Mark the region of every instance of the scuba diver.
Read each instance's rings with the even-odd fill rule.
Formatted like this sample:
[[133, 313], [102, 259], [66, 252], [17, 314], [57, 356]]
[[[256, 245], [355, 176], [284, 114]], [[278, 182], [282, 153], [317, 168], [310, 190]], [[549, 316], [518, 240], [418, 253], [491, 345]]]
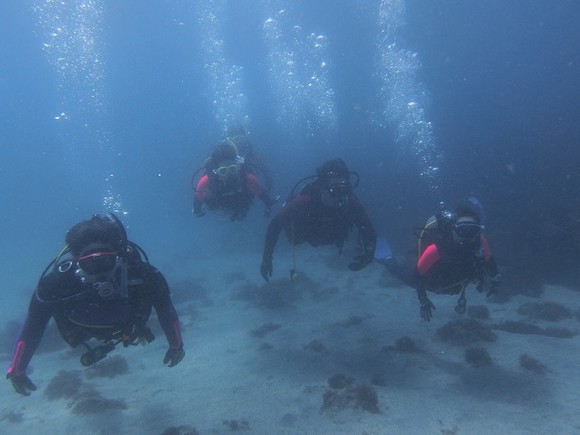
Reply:
[[[246, 159], [230, 137], [217, 144], [211, 155], [206, 161], [202, 169], [206, 172], [199, 180], [194, 188], [194, 202], [193, 209], [196, 217], [205, 216], [205, 209], [229, 216], [232, 221], [244, 219], [256, 195], [265, 205], [264, 217], [269, 217], [272, 205], [276, 202], [278, 198], [272, 197], [268, 189], [262, 186], [252, 170], [254, 168], [263, 173], [261, 169]], [[194, 175], [194, 181], [197, 173], [201, 170]]]
[[465, 294], [467, 286], [471, 283], [475, 283], [478, 292], [483, 292], [487, 287], [487, 298], [497, 293], [501, 278], [487, 239], [482, 235], [484, 214], [480, 202], [471, 196], [468, 201], [460, 203], [453, 212], [443, 210], [428, 219], [419, 236], [418, 247], [418, 260], [416, 265], [412, 267], [402, 264], [394, 257], [390, 247], [384, 238], [378, 238], [375, 260], [385, 265], [392, 275], [416, 289], [420, 305], [420, 316], [427, 322], [432, 318], [435, 307], [427, 296], [427, 290], [437, 294], [459, 295], [455, 311], [459, 314], [465, 314], [467, 301]]
[[[323, 163], [316, 171], [316, 176], [308, 177], [298, 182], [291, 193], [290, 198], [272, 220], [268, 227], [260, 270], [264, 279], [268, 282], [273, 272], [273, 252], [282, 228], [293, 247], [307, 241], [312, 247], [335, 244], [341, 254], [344, 243], [353, 224], [358, 228], [359, 246], [362, 252], [349, 265], [350, 270], [357, 271], [372, 263], [376, 240], [375, 230], [363, 206], [353, 191], [359, 180], [358, 174], [353, 173], [357, 179], [355, 185], [351, 184], [350, 177], [351, 173], [342, 159], [338, 158]], [[315, 179], [302, 188], [299, 194], [293, 196], [294, 191], [302, 182]], [[295, 281], [295, 267], [291, 271], [291, 280]]]
[[[53, 318], [64, 341], [74, 348], [82, 344], [87, 350], [81, 357], [81, 365], [89, 366], [102, 359], [120, 343], [125, 347], [155, 340], [146, 323], [154, 307], [169, 346], [162, 362], [172, 368], [184, 358], [184, 353], [178, 317], [170, 297], [168, 285], [162, 274], [150, 264], [144, 251], [136, 244], [128, 240], [124, 226], [114, 214], [103, 217], [96, 215], [75, 225], [67, 232], [65, 249], [45, 268], [30, 302], [26, 319], [17, 339], [13, 356], [7, 375], [17, 393], [27, 396], [37, 388], [26, 374], [26, 370], [50, 319]], [[90, 346], [88, 340], [95, 339], [103, 344]]]

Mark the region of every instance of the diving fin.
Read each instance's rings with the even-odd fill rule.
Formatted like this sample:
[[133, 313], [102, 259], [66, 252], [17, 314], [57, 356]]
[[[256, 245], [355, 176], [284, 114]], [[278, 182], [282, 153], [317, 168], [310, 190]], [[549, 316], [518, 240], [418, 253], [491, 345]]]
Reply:
[[385, 264], [386, 260], [393, 257], [393, 253], [389, 244], [385, 238], [381, 236], [379, 236], [376, 241], [376, 244], [374, 256], [375, 261], [382, 264]]

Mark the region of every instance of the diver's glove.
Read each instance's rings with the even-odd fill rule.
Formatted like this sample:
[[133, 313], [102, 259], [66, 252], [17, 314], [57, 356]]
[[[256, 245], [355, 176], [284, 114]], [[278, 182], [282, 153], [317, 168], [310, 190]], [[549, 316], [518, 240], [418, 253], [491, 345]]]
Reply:
[[202, 206], [194, 206], [194, 210], [193, 210], [196, 217], [201, 217], [205, 215], [206, 214]]
[[421, 318], [425, 321], [429, 322], [431, 319], [433, 315], [432, 311], [436, 309], [433, 303], [426, 297], [422, 298], [421, 297], [419, 301], [420, 303], [420, 312]]
[[273, 272], [273, 267], [272, 256], [265, 255], [263, 258], [260, 269], [262, 277], [264, 278], [264, 280], [268, 282]]
[[497, 274], [491, 277], [490, 276], [489, 288], [486, 297], [490, 297], [496, 295], [499, 287], [500, 286], [502, 277], [501, 274], [497, 273]]
[[362, 269], [367, 266], [367, 265], [373, 261], [373, 256], [368, 254], [363, 254], [355, 257], [353, 262], [350, 263], [348, 267], [352, 271], [358, 271]]
[[19, 375], [15, 375], [14, 373], [10, 373], [5, 377], [10, 380], [14, 388], [17, 393], [26, 396], [30, 396], [31, 392], [36, 390], [37, 388], [32, 382], [27, 375], [23, 373]]
[[485, 290], [486, 286], [488, 290], [485, 297], [490, 297], [496, 294], [501, 283], [501, 274], [497, 273], [495, 276], [489, 277], [489, 276], [485, 279], [480, 280], [477, 285], [477, 291], [481, 293]]
[[182, 347], [180, 348], [169, 348], [166, 353], [163, 362], [164, 364], [168, 364], [168, 367], [173, 367], [177, 365], [183, 358], [185, 354], [185, 353]]

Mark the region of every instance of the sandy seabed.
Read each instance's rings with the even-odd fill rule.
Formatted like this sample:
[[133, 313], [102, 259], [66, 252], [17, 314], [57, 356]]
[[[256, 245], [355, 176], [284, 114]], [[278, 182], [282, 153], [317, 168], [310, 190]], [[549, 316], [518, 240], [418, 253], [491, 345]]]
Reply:
[[[580, 434], [580, 323], [580, 292], [548, 285], [541, 300], [517, 295], [504, 304], [488, 300], [472, 288], [468, 290], [468, 312], [462, 317], [454, 312], [456, 296], [432, 296], [437, 309], [430, 324], [420, 320], [415, 292], [391, 279], [379, 265], [372, 265], [359, 272], [348, 272], [346, 258], [338, 257], [332, 249], [297, 248], [299, 280], [290, 283], [291, 253], [279, 253], [275, 258], [273, 280], [267, 284], [260, 278], [255, 255], [230, 254], [220, 258], [218, 270], [214, 257], [202, 256], [181, 270], [162, 270], [169, 281], [183, 328], [186, 356], [178, 366], [170, 369], [161, 364], [167, 345], [155, 317], [149, 322], [157, 338], [149, 345], [115, 349], [107, 358], [87, 370], [79, 364], [80, 349], [73, 350], [60, 346], [34, 355], [30, 376], [39, 389], [28, 398], [16, 395], [8, 381], [3, 383], [0, 404], [0, 433], [159, 434], [413, 434]], [[5, 368], [9, 365], [10, 353], [1, 354]]]

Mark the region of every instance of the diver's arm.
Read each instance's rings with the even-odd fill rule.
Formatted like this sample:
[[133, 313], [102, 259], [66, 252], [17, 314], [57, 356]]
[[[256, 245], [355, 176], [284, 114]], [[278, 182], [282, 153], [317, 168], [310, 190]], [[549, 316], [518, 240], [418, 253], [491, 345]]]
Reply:
[[203, 203], [207, 197], [209, 192], [209, 180], [207, 175], [203, 175], [200, 179], [195, 190], [194, 198], [193, 207], [194, 214], [198, 217], [202, 217], [205, 213], [203, 209]]
[[200, 217], [204, 215], [205, 214], [203, 210], [203, 203], [197, 197], [194, 197], [193, 208], [193, 209], [195, 216]]
[[157, 314], [161, 326], [168, 342], [169, 347], [164, 356], [163, 363], [170, 367], [174, 367], [183, 359], [185, 355], [178, 316], [171, 300], [169, 288], [163, 275], [153, 266], [147, 265], [147, 272], [145, 278], [148, 287], [150, 285], [151, 299], [151, 303]]
[[481, 236], [481, 245], [482, 245], [484, 261], [482, 266], [486, 274], [491, 277], [495, 277], [499, 274], [497, 265], [493, 256], [491, 250], [490, 246], [487, 240], [484, 236]]
[[152, 266], [148, 266], [147, 279], [148, 284], [151, 290], [151, 302], [157, 314], [161, 326], [163, 330], [170, 348], [179, 349], [183, 348], [183, 344], [181, 336], [180, 326], [178, 316], [171, 299], [169, 287], [162, 273]]
[[486, 283], [488, 286], [487, 297], [489, 297], [497, 293], [497, 292], [502, 280], [502, 276], [499, 272], [497, 265], [493, 256], [487, 239], [482, 234], [481, 239], [481, 243], [483, 250], [483, 260], [479, 263], [481, 268], [480, 277], [480, 281], [477, 287], [478, 291], [482, 292]]
[[420, 305], [420, 314], [423, 320], [430, 321], [436, 306], [428, 299], [426, 290], [429, 282], [426, 275], [439, 260], [440, 256], [437, 245], [436, 244], [432, 244], [427, 247], [418, 260], [415, 274], [417, 295]]
[[415, 286], [416, 290], [418, 299], [420, 303], [424, 303], [428, 300], [425, 283], [421, 282], [420, 281], [416, 287]]
[[271, 211], [272, 206], [276, 201], [276, 199], [270, 196], [269, 190], [263, 188], [258, 180], [255, 175], [247, 172], [246, 179], [247, 185], [250, 191], [255, 195], [263, 202], [266, 207], [264, 215], [268, 218]]
[[492, 257], [491, 257], [483, 263], [483, 267], [487, 275], [493, 278], [499, 275], [499, 271], [496, 263], [494, 258]]
[[24, 374], [28, 365], [40, 342], [47, 325], [52, 315], [52, 310], [50, 305], [39, 301], [35, 293], [31, 299], [28, 310], [28, 314], [17, 338], [11, 364], [7, 372], [7, 376], [18, 376]]
[[373, 261], [374, 254], [376, 246], [376, 233], [373, 225], [364, 208], [356, 196], [352, 195], [350, 199], [353, 210], [352, 218], [355, 225], [358, 229], [363, 245], [363, 254], [355, 258], [355, 261], [348, 266], [353, 270], [359, 270], [361, 269]]
[[250, 158], [253, 162], [253, 164], [259, 171], [262, 175], [264, 179], [264, 188], [267, 192], [271, 192], [273, 181], [272, 175], [270, 170], [268, 166], [262, 158], [256, 153], [252, 150]]
[[260, 268], [261, 274], [265, 281], [268, 281], [272, 275], [273, 271], [273, 253], [280, 233], [282, 229], [282, 223], [287, 215], [287, 211], [288, 203], [271, 221], [268, 227], [264, 246], [262, 262]]
[[263, 253], [263, 258], [272, 258], [279, 235], [282, 229], [282, 222], [284, 218], [281, 212], [277, 214], [271, 221], [268, 227], [265, 242]]
[[420, 306], [420, 314], [423, 320], [430, 321], [433, 315], [433, 311], [436, 309], [434, 305], [427, 296], [425, 282], [423, 279], [416, 288], [419, 302]]

